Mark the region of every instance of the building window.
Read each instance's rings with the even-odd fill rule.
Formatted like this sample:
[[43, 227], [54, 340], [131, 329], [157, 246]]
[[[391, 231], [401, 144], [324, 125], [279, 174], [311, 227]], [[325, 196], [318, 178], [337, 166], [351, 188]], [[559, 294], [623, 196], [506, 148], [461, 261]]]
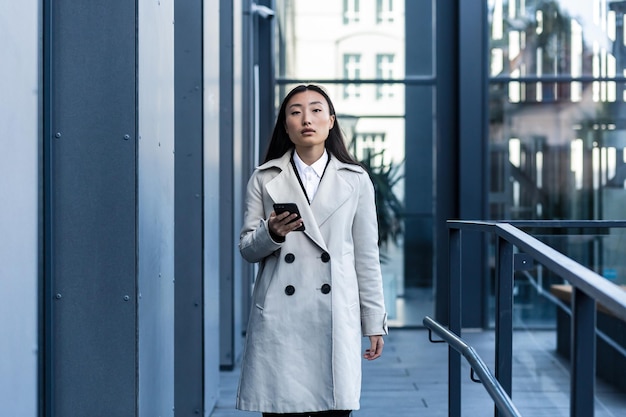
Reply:
[[385, 144], [386, 134], [383, 132], [360, 132], [355, 134], [355, 155], [358, 160], [367, 162], [366, 163], [370, 166], [380, 167], [389, 163], [384, 154], [386, 148]]
[[[394, 54], [377, 54], [376, 59], [377, 66], [376, 67], [377, 79], [393, 79], [394, 75]], [[380, 84], [376, 86], [376, 95], [377, 99], [390, 98], [394, 96], [394, 86], [391, 84]]]
[[360, 6], [360, 0], [343, 0], [343, 24], [346, 25], [359, 22]]
[[393, 8], [393, 0], [377, 0], [377, 23], [391, 23], [394, 21]]
[[[344, 54], [343, 59], [343, 78], [350, 80], [361, 79], [361, 54]], [[346, 99], [356, 98], [360, 97], [360, 84], [346, 84], [344, 87], [344, 92], [343, 96], [345, 100]]]

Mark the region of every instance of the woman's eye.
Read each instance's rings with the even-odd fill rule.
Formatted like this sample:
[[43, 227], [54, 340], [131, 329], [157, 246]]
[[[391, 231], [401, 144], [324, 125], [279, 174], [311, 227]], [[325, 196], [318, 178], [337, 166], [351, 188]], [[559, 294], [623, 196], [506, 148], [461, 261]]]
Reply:
[[301, 113], [298, 111], [294, 111], [289, 114], [293, 115], [297, 115]]
[[313, 112], [320, 112], [323, 110], [319, 109], [313, 109]]

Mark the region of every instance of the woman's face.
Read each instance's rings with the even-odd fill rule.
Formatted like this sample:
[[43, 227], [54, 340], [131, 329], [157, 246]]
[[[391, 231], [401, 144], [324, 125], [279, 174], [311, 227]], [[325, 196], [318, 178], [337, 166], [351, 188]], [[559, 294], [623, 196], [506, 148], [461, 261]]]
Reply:
[[330, 131], [334, 124], [335, 116], [330, 114], [329, 107], [327, 102], [323, 95], [315, 91], [308, 90], [295, 94], [288, 102], [285, 109], [285, 128], [289, 137], [296, 147], [296, 149], [304, 151], [307, 148], [319, 149], [323, 150], [325, 141], [328, 137]]

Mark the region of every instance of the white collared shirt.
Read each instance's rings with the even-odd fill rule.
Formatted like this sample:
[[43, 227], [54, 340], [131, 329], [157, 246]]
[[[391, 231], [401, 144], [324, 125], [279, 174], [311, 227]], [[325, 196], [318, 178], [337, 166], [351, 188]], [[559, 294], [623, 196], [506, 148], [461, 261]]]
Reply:
[[309, 202], [312, 202], [318, 188], [329, 158], [326, 150], [325, 149], [323, 155], [315, 162], [310, 166], [303, 162], [295, 151], [294, 154], [293, 159], [299, 175], [309, 200]]

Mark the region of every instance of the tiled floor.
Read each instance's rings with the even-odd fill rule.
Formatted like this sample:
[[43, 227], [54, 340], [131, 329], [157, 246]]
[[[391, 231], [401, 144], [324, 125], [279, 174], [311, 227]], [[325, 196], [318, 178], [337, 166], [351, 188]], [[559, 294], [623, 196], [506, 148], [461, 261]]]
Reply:
[[[424, 417], [447, 416], [447, 348], [445, 344], [433, 344], [428, 341], [428, 332], [422, 329], [408, 330], [392, 329], [386, 339], [384, 356], [379, 360], [363, 364], [363, 383], [361, 409], [353, 413], [355, 417]], [[555, 354], [555, 332], [541, 330], [537, 331], [517, 331], [514, 336], [513, 401], [522, 415], [532, 417], [569, 417], [569, 378], [568, 363]], [[482, 386], [471, 381], [469, 366], [463, 361], [463, 379], [462, 408], [464, 417], [494, 416], [493, 403]], [[626, 417], [626, 393], [617, 391], [599, 380], [596, 386], [595, 417]], [[236, 368], [233, 372], [221, 372], [221, 395], [212, 417], [255, 417], [261, 414], [237, 411], [234, 407], [238, 373]], [[493, 372], [494, 333], [489, 331], [464, 332], [463, 338], [472, 345]]]

